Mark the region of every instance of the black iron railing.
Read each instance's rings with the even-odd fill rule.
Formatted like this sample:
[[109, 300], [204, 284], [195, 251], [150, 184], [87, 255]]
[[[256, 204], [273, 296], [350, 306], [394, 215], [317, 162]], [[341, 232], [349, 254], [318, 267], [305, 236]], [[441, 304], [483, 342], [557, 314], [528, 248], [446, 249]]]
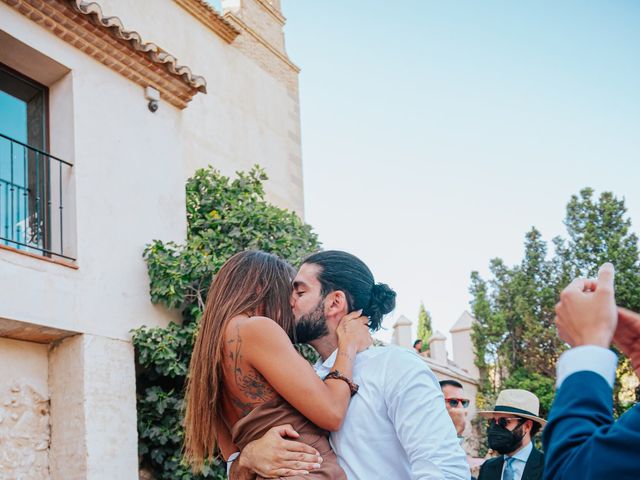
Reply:
[[68, 244], [65, 244], [65, 228], [69, 219], [65, 219], [65, 194], [70, 181], [72, 164], [37, 148], [0, 133], [0, 243], [33, 253], [38, 252], [47, 257], [59, 257], [69, 260], [75, 260]]

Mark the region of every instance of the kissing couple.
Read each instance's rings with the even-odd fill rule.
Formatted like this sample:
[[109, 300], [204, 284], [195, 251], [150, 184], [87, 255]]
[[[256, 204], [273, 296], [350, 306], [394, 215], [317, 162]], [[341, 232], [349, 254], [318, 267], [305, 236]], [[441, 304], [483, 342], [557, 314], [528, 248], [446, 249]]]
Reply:
[[[205, 309], [198, 329], [187, 381], [185, 420], [185, 458], [196, 471], [215, 456], [218, 447], [227, 463], [229, 479], [277, 478], [336, 479], [470, 479], [468, 464], [445, 406], [439, 383], [425, 362], [415, 352], [395, 346], [373, 346], [370, 333], [379, 329], [384, 315], [394, 310], [396, 293], [386, 284], [376, 283], [370, 269], [354, 255], [340, 251], [322, 251], [305, 258], [298, 271], [277, 256], [259, 251], [245, 251], [230, 258], [215, 276], [207, 296]], [[295, 349], [295, 343], [309, 343], [322, 357], [313, 368]]]

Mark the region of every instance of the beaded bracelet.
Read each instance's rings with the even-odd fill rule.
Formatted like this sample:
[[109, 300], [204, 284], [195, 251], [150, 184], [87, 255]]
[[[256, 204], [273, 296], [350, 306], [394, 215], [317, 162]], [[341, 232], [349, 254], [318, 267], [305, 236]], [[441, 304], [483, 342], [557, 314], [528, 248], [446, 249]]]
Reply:
[[337, 379], [346, 382], [349, 387], [351, 394], [351, 396], [355, 395], [358, 391], [359, 387], [356, 383], [352, 382], [349, 378], [342, 374], [338, 370], [334, 370], [329, 373], [323, 380], [332, 379]]

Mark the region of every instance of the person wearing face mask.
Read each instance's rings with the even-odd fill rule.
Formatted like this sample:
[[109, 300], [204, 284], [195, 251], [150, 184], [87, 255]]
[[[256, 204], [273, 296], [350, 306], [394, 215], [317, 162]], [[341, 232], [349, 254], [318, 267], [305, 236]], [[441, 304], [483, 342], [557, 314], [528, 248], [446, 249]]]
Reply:
[[543, 479], [544, 457], [542, 453], [533, 446], [532, 439], [546, 424], [545, 420], [539, 417], [539, 400], [534, 394], [528, 391], [519, 389], [508, 389], [500, 392], [494, 410], [477, 412], [482, 416], [488, 419], [489, 424], [487, 431], [489, 447], [501, 455], [488, 460], [481, 467], [478, 480], [539, 480]]

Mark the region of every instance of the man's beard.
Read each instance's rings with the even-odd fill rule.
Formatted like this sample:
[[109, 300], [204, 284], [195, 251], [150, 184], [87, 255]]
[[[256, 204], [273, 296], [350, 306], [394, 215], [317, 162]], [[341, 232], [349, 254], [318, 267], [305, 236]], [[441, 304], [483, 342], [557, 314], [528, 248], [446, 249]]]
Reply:
[[320, 300], [315, 308], [310, 312], [301, 316], [296, 325], [296, 343], [306, 343], [325, 336], [329, 333], [326, 323], [323, 300]]

